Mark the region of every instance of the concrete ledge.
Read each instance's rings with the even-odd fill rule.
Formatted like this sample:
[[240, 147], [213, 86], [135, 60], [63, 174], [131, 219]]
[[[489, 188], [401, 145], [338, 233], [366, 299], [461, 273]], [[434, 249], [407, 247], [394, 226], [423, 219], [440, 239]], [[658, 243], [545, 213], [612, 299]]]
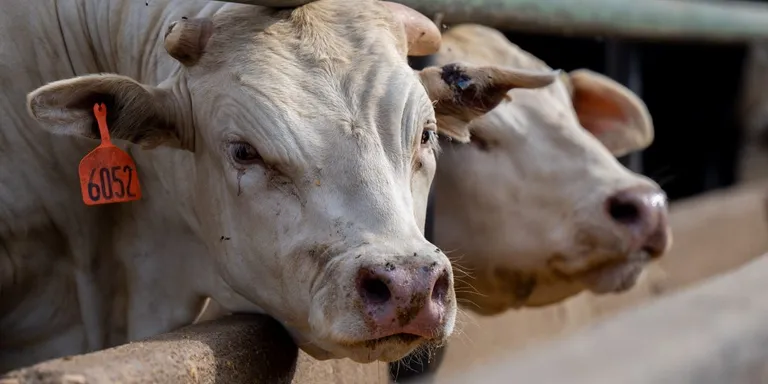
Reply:
[[438, 379], [448, 378], [479, 365], [492, 362], [499, 356], [537, 346], [544, 342], [573, 335], [598, 322], [641, 304], [649, 302], [710, 278], [735, 269], [753, 260], [768, 251], [768, 227], [764, 208], [764, 200], [768, 191], [768, 182], [758, 182], [721, 190], [673, 203], [671, 209], [670, 222], [673, 229], [674, 244], [669, 254], [650, 266], [633, 290], [616, 295], [596, 295], [585, 293], [561, 303], [542, 308], [531, 308], [508, 312], [499, 316], [485, 317], [465, 313], [460, 316], [458, 336], [451, 340], [443, 365], [438, 372]]
[[298, 354], [298, 350], [290, 337], [280, 324], [266, 316], [242, 316], [238, 315], [181, 328], [177, 331], [140, 341], [93, 353], [52, 360], [8, 373], [0, 378], [0, 384], [96, 384], [119, 383], [123, 384], [170, 383], [226, 383], [230, 384], [245, 383], [290, 383], [293, 379]]
[[483, 366], [441, 382], [450, 383], [482, 382], [487, 383], [509, 383], [511, 379], [516, 382], [585, 384], [614, 383], [664, 383], [728, 384], [768, 382], [768, 275], [768, 255], [764, 255], [738, 269], [658, 300], [626, 311], [571, 337], [543, 345], [528, 352], [508, 355], [493, 364]]
[[[387, 382], [388, 374], [388, 367], [386, 363], [378, 362], [367, 364], [360, 364], [348, 359], [336, 359], [321, 361], [315, 359], [300, 350], [298, 354], [295, 373], [291, 384], [379, 384]], [[227, 314], [219, 304], [211, 299], [202, 311], [198, 319], [200, 321], [211, 321]], [[275, 340], [261, 339], [266, 344], [277, 342]]]

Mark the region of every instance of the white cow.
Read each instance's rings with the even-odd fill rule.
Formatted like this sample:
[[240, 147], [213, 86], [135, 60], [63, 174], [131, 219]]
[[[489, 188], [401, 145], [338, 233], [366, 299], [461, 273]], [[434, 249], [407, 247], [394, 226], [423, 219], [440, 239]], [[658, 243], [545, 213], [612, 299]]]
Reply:
[[[599, 294], [625, 291], [634, 285], [638, 276], [648, 262], [663, 255], [671, 245], [671, 232], [667, 222], [666, 196], [656, 183], [623, 167], [614, 157], [647, 147], [653, 140], [652, 122], [644, 103], [626, 88], [604, 76], [585, 70], [578, 70], [561, 76], [554, 84], [542, 89], [509, 91], [508, 100], [469, 125], [439, 126], [440, 131], [454, 132], [468, 144], [453, 142], [444, 144], [435, 179], [436, 204], [435, 243], [454, 257], [457, 297], [471, 310], [488, 315], [523, 306], [540, 306], [558, 302], [587, 289]], [[459, 61], [483, 66], [496, 65], [535, 71], [551, 70], [544, 63], [511, 43], [497, 30], [477, 25], [460, 25], [443, 33], [443, 43], [437, 58], [440, 65]], [[469, 276], [463, 276], [458, 270], [465, 270]]]
[[[376, 1], [321, 0], [291, 10], [185, 0], [123, 1], [87, 0], [7, 1], [0, 16], [0, 85], [0, 325], [0, 371], [54, 357], [92, 350], [163, 332], [192, 321], [203, 297], [211, 296], [231, 311], [266, 312], [284, 323], [305, 351], [319, 358], [349, 358], [361, 362], [398, 359], [425, 342], [441, 342], [453, 331], [456, 308], [451, 267], [445, 255], [422, 237], [427, 193], [435, 170], [436, 124], [448, 121], [458, 126], [496, 106], [511, 87], [535, 88], [551, 84], [557, 77], [550, 71], [524, 71], [494, 66], [477, 67], [455, 65], [412, 72], [405, 55], [429, 53], [440, 39], [436, 28], [424, 17], [405, 7]], [[82, 204], [77, 173], [78, 161], [99, 142], [92, 111], [95, 102], [106, 103], [111, 136], [131, 153], [137, 164], [144, 198], [137, 202], [93, 207]]]

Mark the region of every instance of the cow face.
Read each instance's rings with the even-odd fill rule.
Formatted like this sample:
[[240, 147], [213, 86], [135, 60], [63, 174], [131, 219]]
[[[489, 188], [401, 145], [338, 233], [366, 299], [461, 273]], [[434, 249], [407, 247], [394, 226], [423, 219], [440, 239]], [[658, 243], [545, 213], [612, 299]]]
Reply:
[[[347, 357], [360, 362], [398, 359], [426, 342], [442, 342], [453, 330], [456, 308], [451, 265], [445, 255], [422, 236], [428, 191], [435, 171], [437, 119], [453, 116], [462, 121], [493, 108], [510, 88], [544, 86], [556, 80], [552, 73], [531, 73], [491, 68], [439, 67], [415, 73], [407, 66], [406, 55], [428, 46], [422, 36], [440, 37], [435, 25], [408, 8], [363, 0], [350, 7], [343, 1], [328, 0], [285, 11], [243, 6], [228, 7], [212, 19], [186, 19], [170, 26], [166, 35], [166, 50], [181, 63], [176, 73], [155, 88], [118, 75], [92, 75], [51, 83], [32, 92], [28, 98], [31, 115], [54, 132], [98, 138], [91, 112], [94, 102], [106, 102], [112, 138], [127, 140], [148, 149], [160, 146], [177, 148], [173, 156], [152, 156], [153, 161], [171, 161], [170, 172], [186, 174], [187, 184], [173, 187], [190, 208], [185, 214], [215, 260], [218, 273], [232, 290], [288, 326], [303, 349], [318, 358]], [[459, 87], [442, 75], [458, 69], [467, 74]], [[466, 92], [485, 101], [483, 106], [466, 102]], [[436, 117], [432, 102], [451, 107]], [[143, 192], [151, 200], [153, 190]]]
[[[587, 289], [597, 293], [619, 292], [632, 287], [647, 262], [664, 254], [671, 242], [665, 195], [656, 183], [623, 167], [614, 157], [649, 146], [653, 136], [651, 119], [642, 101], [628, 90], [608, 78], [588, 71], [581, 70], [562, 75], [561, 80], [546, 88], [534, 90], [516, 90], [509, 92], [510, 99], [470, 125], [471, 144], [444, 144], [436, 176], [436, 242], [443, 249], [454, 253], [459, 269], [464, 269], [470, 276], [457, 276], [457, 296], [470, 303], [467, 308], [486, 314], [498, 313], [511, 307], [543, 305], [556, 302]], [[484, 27], [467, 25], [454, 28], [444, 35], [439, 62], [462, 60], [481, 65], [498, 65], [541, 70], [547, 68], [543, 63], [513, 45], [500, 32]]]

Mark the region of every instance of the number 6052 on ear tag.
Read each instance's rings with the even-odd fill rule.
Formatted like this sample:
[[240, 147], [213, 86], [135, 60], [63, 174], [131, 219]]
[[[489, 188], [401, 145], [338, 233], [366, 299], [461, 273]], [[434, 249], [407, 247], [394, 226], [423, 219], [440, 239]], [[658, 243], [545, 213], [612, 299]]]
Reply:
[[79, 165], [79, 176], [83, 201], [87, 205], [95, 205], [135, 201], [141, 199], [141, 192], [135, 164], [129, 154], [112, 144], [110, 138], [106, 120], [107, 107], [103, 104], [95, 104], [93, 110], [96, 117], [101, 138], [101, 144], [82, 159]]

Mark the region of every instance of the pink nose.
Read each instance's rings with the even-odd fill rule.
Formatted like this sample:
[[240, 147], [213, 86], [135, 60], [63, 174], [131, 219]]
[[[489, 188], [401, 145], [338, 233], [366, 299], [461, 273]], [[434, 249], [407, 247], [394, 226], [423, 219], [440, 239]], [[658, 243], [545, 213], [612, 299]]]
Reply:
[[446, 313], [452, 282], [450, 267], [437, 262], [432, 262], [427, 265], [417, 265], [399, 266], [390, 262], [383, 265], [361, 268], [358, 273], [357, 287], [368, 318], [366, 322], [373, 326], [377, 338], [398, 334], [410, 334], [430, 339], [438, 337], [445, 323]]
[[658, 188], [651, 186], [644, 186], [622, 190], [608, 198], [606, 206], [609, 215], [615, 223], [626, 229], [631, 236], [630, 251], [646, 251], [653, 257], [658, 257], [666, 251], [669, 245], [667, 197], [664, 192]]

